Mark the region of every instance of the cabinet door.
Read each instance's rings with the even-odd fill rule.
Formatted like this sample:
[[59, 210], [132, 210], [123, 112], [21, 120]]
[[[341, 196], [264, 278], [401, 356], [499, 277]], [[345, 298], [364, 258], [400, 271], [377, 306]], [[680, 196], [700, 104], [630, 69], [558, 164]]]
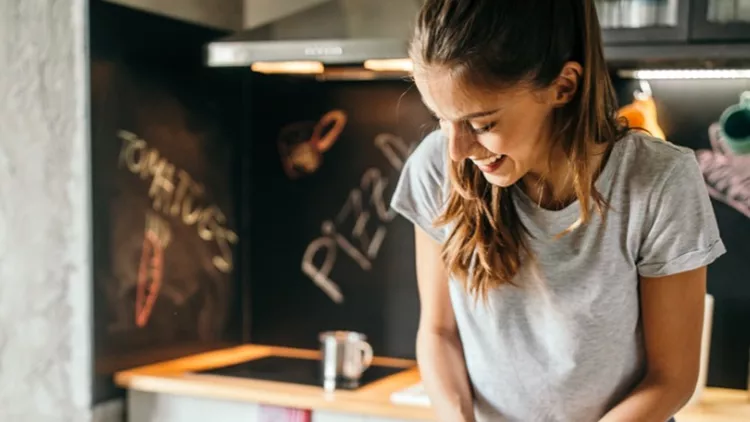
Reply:
[[704, 41], [711, 40], [740, 41], [750, 41], [750, 0], [693, 0], [693, 9], [690, 35], [691, 39]]
[[600, 23], [605, 44], [638, 44], [646, 42], [668, 42], [687, 41], [689, 32], [688, 32], [690, 0], [595, 0]]
[[[314, 411], [313, 413], [312, 422], [418, 422], [412, 419], [402, 419], [384, 418], [373, 416], [368, 416], [350, 413], [344, 413], [321, 411]], [[421, 422], [427, 422], [426, 420]]]
[[312, 422], [367, 422], [367, 417], [363, 415], [354, 414], [348, 413], [344, 413], [324, 411], [314, 411], [312, 417]]
[[259, 405], [255, 403], [186, 396], [174, 394], [145, 392], [134, 390], [128, 390], [127, 397], [127, 422], [204, 422], [212, 420], [229, 421], [257, 422], [261, 420], [259, 416]]

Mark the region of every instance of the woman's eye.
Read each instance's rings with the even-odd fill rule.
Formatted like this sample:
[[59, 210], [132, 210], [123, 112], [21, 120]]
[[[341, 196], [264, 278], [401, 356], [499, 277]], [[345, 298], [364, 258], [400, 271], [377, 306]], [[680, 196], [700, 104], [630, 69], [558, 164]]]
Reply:
[[496, 124], [495, 122], [482, 126], [478, 127], [470, 126], [473, 133], [479, 135], [487, 132], [494, 128]]

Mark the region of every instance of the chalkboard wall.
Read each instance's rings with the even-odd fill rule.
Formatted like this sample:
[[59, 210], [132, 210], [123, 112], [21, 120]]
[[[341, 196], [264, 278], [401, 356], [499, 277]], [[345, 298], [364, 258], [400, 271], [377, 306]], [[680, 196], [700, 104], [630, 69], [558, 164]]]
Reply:
[[94, 398], [96, 402], [122, 394], [110, 382], [113, 371], [241, 342], [244, 332], [237, 256], [241, 235], [237, 220], [241, 144], [238, 140], [242, 107], [239, 79], [209, 71], [201, 63], [200, 47], [218, 33], [98, 1], [91, 2], [91, 92], [94, 243], [95, 278], [94, 287], [94, 339], [95, 365]]
[[[335, 329], [354, 330], [365, 332], [378, 355], [413, 357], [419, 306], [415, 281], [412, 227], [387, 207], [404, 159], [423, 136], [434, 128], [435, 124], [421, 103], [417, 93], [406, 81], [320, 82], [307, 79], [263, 76], [254, 76], [250, 84], [252, 156], [252, 204], [251, 220], [252, 342], [318, 348], [318, 332]], [[324, 152], [319, 153], [312, 142], [304, 142], [315, 136], [315, 125], [330, 118], [330, 124], [321, 123]], [[298, 165], [284, 167], [293, 159]]]

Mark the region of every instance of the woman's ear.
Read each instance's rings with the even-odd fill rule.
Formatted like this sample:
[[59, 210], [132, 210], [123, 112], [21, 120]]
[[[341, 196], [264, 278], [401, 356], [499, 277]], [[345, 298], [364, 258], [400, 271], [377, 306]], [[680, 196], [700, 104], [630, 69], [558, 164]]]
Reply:
[[572, 100], [576, 93], [579, 86], [579, 83], [583, 70], [580, 63], [570, 61], [565, 63], [560, 73], [552, 85], [553, 90], [552, 104], [557, 107], [563, 106]]

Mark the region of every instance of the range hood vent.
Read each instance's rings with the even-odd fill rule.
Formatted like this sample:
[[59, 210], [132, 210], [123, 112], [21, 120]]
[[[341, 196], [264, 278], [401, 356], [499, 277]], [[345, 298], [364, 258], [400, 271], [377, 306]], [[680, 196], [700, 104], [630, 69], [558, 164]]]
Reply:
[[[317, 62], [326, 65], [359, 65], [369, 60], [403, 59], [407, 57], [407, 44], [412, 32], [414, 20], [423, 0], [287, 0], [276, 2], [269, 0], [245, 0], [245, 29], [237, 34], [210, 43], [207, 48], [207, 64], [212, 67], [250, 66], [259, 62]], [[276, 3], [286, 3], [282, 10]]]

